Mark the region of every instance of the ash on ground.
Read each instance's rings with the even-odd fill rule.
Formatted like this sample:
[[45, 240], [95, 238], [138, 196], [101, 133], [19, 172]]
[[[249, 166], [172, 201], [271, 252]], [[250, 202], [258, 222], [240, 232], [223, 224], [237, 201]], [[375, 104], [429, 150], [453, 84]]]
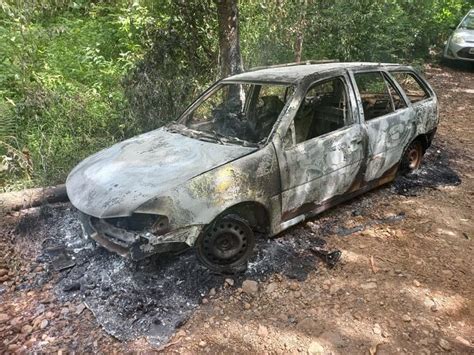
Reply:
[[[84, 239], [75, 211], [69, 204], [42, 207], [39, 214], [33, 218], [27, 216], [18, 224], [17, 233], [23, 239], [35, 235], [35, 243], [42, 242], [37, 262], [48, 263], [47, 272], [27, 279], [19, 288], [26, 289], [39, 286], [48, 281], [56, 282], [55, 290], [59, 300], [66, 301], [79, 300], [84, 302], [107, 332], [120, 340], [129, 340], [144, 336], [154, 345], [159, 346], [167, 342], [175, 330], [185, 323], [210, 289], [223, 285], [226, 276], [214, 274], [199, 264], [192, 249], [178, 255], [161, 255], [138, 262], [133, 262], [111, 253], [98, 246], [92, 241]], [[344, 214], [321, 217], [318, 223], [309, 222], [312, 228], [295, 227], [276, 239], [259, 238], [254, 255], [245, 273], [233, 277], [237, 286], [245, 279], [264, 280], [276, 272], [297, 280], [305, 280], [308, 274], [318, 266], [316, 256], [311, 252], [311, 248], [324, 246], [326, 237], [333, 235], [348, 236], [375, 224], [398, 222], [404, 218], [403, 213], [374, 220], [360, 226], [344, 227]], [[420, 172], [396, 180], [390, 189], [384, 189], [385, 193], [414, 194], [424, 187], [434, 187], [442, 185], [455, 185], [460, 183], [459, 176], [449, 167], [447, 155], [434, 147], [427, 152], [425, 162]], [[362, 197], [351, 202], [349, 206], [341, 207], [353, 215], [365, 214], [371, 204], [370, 197]]]
[[393, 183], [392, 186], [393, 191], [398, 194], [408, 196], [417, 196], [423, 188], [436, 188], [442, 186], [455, 186], [460, 184], [461, 180], [459, 176], [450, 166], [450, 159], [453, 153], [451, 152], [439, 142], [435, 143], [425, 153], [421, 167], [416, 171], [406, 176], [399, 175]]
[[[179, 255], [161, 255], [138, 262], [131, 261], [109, 252], [83, 237], [76, 210], [68, 204], [51, 207], [43, 207], [39, 223], [28, 222], [29, 235], [41, 236], [43, 241], [40, 255], [37, 261], [49, 264], [48, 272], [35, 278], [33, 282], [22, 285], [25, 289], [37, 286], [52, 279], [57, 280], [55, 291], [60, 301], [82, 300], [107, 332], [120, 340], [129, 340], [145, 336], [152, 345], [159, 346], [167, 341], [174, 331], [186, 322], [203, 297], [209, 293], [210, 289], [222, 286], [227, 276], [214, 274], [200, 264], [195, 256], [194, 250], [190, 249]], [[308, 250], [313, 246], [322, 246], [326, 242], [313, 234], [303, 238], [290, 234], [276, 240], [260, 238], [253, 257], [244, 273], [233, 277], [238, 286], [244, 279], [263, 280], [273, 273], [278, 273], [297, 280], [305, 280], [309, 272], [316, 268], [316, 257]]]

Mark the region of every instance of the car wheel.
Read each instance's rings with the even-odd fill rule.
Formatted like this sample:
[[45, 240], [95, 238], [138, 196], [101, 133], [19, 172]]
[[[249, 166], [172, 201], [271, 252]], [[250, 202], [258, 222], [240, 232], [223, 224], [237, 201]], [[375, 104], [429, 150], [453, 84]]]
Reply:
[[408, 174], [416, 170], [421, 166], [422, 160], [424, 153], [423, 144], [418, 140], [414, 140], [408, 147], [403, 156], [401, 164], [401, 172], [404, 174]]
[[196, 242], [196, 249], [198, 258], [202, 264], [211, 270], [221, 273], [234, 273], [245, 270], [249, 259], [255, 246], [255, 237], [253, 232], [247, 222], [235, 215], [228, 215], [218, 219], [207, 227], [199, 237]]

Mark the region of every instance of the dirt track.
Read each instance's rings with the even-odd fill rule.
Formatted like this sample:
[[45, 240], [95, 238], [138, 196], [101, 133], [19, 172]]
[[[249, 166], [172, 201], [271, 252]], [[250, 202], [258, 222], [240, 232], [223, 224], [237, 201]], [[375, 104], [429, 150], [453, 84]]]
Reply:
[[[424, 172], [416, 180], [402, 181], [370, 193], [334, 209], [303, 225], [294, 228], [270, 243], [296, 247], [285, 263], [293, 270], [269, 268], [281, 260], [266, 260], [256, 266], [257, 271], [226, 282], [223, 277], [204, 278], [207, 288], [192, 285], [188, 303], [197, 303], [186, 308], [190, 316], [165, 345], [157, 345], [166, 352], [336, 353], [443, 353], [474, 353], [474, 230], [472, 201], [474, 193], [473, 157], [474, 149], [474, 73], [430, 66], [426, 75], [435, 88], [441, 101], [441, 120], [434, 146], [430, 151]], [[120, 342], [103, 331], [90, 311], [84, 305], [101, 287], [82, 292], [64, 291], [68, 278], [84, 270], [55, 272], [41, 255], [42, 240], [50, 229], [41, 224], [46, 220], [57, 220], [55, 211], [68, 210], [68, 205], [7, 216], [0, 227], [0, 281], [0, 351], [35, 350], [49, 352], [61, 349], [71, 351], [152, 350], [148, 337]], [[307, 246], [324, 240], [330, 249], [340, 249], [343, 254], [341, 261], [333, 270], [306, 252]], [[258, 290], [247, 289], [242, 293], [241, 283], [245, 279], [258, 280]], [[74, 231], [73, 221], [68, 220], [56, 230], [63, 233]], [[128, 298], [128, 290], [120, 297], [114, 287], [108, 296], [122, 301]], [[453, 169], [462, 180], [457, 186], [456, 175], [448, 169]], [[300, 265], [304, 275], [294, 272]]]

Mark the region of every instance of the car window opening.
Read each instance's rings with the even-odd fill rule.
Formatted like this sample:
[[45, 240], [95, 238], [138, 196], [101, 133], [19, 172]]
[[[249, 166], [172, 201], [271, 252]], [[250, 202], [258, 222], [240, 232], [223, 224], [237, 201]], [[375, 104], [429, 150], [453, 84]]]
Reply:
[[404, 91], [411, 102], [414, 103], [424, 100], [430, 97], [429, 93], [426, 90], [414, 76], [413, 74], [406, 72], [391, 72], [393, 76], [400, 85]]
[[288, 131], [285, 145], [291, 144], [293, 141], [297, 144], [326, 134], [341, 128], [351, 123], [348, 105], [348, 99], [346, 86], [341, 78], [333, 78], [316, 84], [309, 89], [295, 116], [293, 123]]
[[213, 92], [180, 120], [183, 129], [194, 133], [194, 137], [226, 144], [259, 145], [266, 140], [286, 103], [292, 96], [295, 87], [275, 84], [224, 83]]
[[398, 91], [393, 85], [381, 72], [365, 72], [361, 73], [357, 73], [354, 75], [359, 92], [363, 107], [365, 122], [391, 113], [399, 109], [407, 107], [405, 102]]

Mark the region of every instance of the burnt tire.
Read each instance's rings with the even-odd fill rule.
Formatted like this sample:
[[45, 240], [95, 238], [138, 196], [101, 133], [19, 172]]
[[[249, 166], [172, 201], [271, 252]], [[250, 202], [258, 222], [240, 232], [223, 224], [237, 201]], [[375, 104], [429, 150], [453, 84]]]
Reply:
[[245, 270], [249, 259], [255, 246], [255, 236], [252, 230], [246, 221], [234, 215], [228, 215], [218, 219], [207, 227], [201, 234], [195, 244], [198, 260], [205, 266], [211, 270], [220, 273], [237, 273]]
[[408, 146], [404, 153], [400, 166], [400, 171], [403, 175], [407, 175], [418, 169], [421, 165], [424, 152], [424, 148], [422, 142], [419, 140], [415, 140]]

